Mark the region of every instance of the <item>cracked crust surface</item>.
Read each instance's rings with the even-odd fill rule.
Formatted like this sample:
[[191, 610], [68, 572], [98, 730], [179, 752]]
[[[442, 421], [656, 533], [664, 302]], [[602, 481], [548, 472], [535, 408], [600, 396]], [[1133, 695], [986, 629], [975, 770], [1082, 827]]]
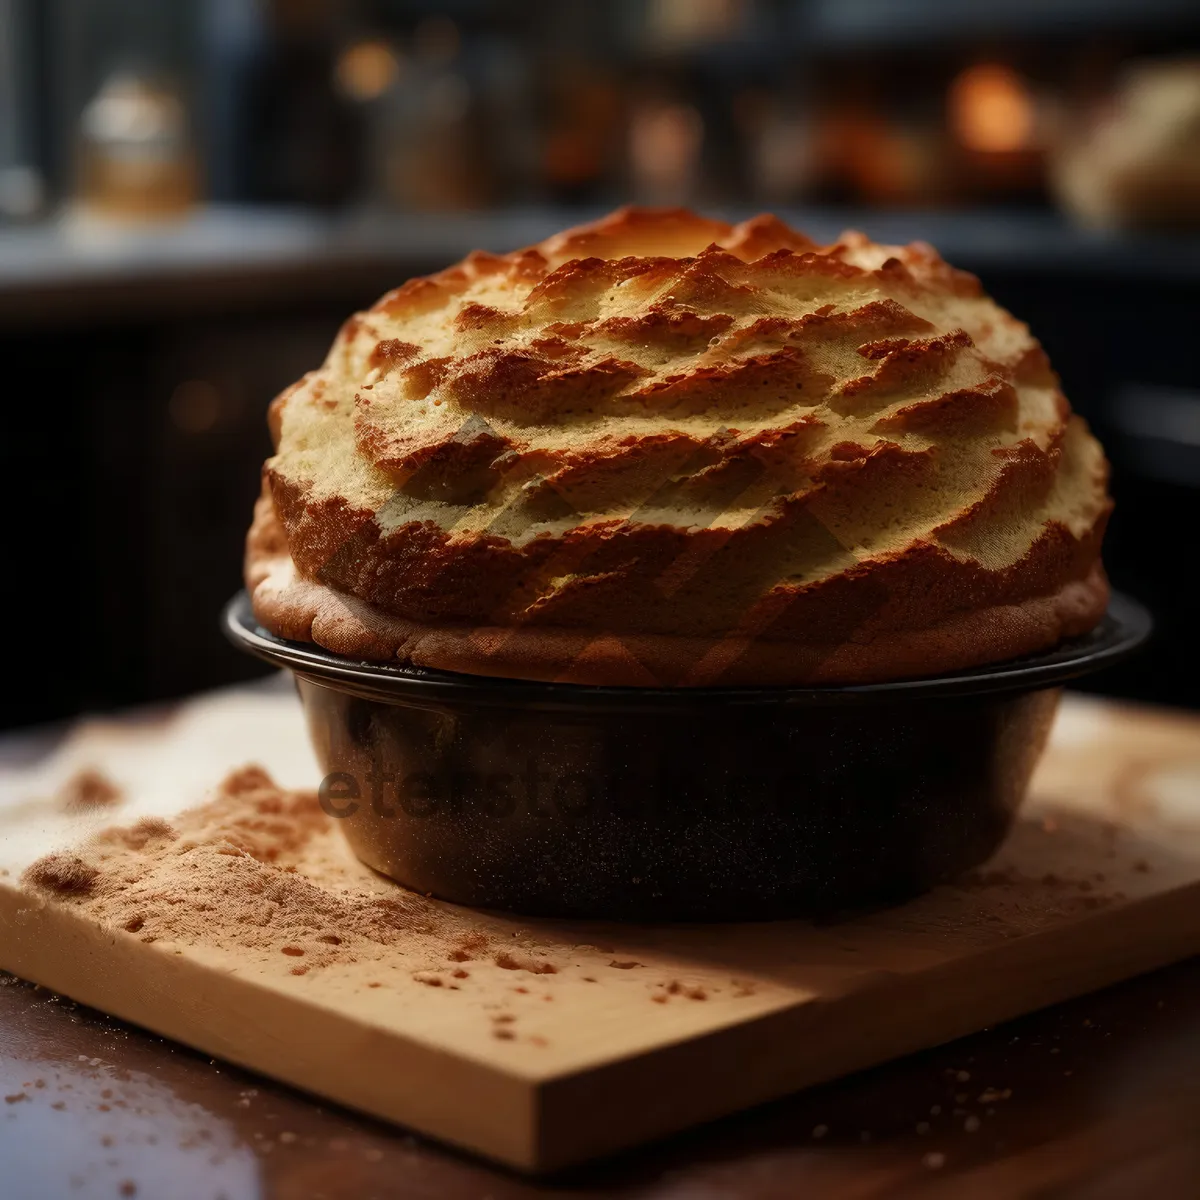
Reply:
[[351, 656], [493, 675], [602, 684], [677, 685], [852, 683], [926, 675], [1034, 653], [1095, 625], [1108, 602], [1098, 551], [1109, 509], [1105, 456], [1067, 402], [1039, 345], [1016, 320], [924, 245], [883, 247], [853, 233], [824, 248], [767, 216], [732, 227], [682, 211], [624, 210], [511, 255], [474, 254], [446, 272], [409, 282], [345, 324], [324, 364], [275, 400], [269, 418], [278, 451], [264, 466], [264, 489], [247, 545], [247, 582], [259, 621], [273, 632]]

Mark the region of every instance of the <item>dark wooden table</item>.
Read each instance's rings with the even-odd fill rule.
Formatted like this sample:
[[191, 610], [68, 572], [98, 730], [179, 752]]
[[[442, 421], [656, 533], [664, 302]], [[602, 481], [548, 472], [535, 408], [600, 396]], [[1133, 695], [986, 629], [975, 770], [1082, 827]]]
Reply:
[[66, 1196], [312, 1200], [429, 1197], [504, 1200], [551, 1196], [602, 1196], [698, 1200], [895, 1197], [900, 1196], [1084, 1198], [1095, 1200], [1200, 1196], [1200, 958], [953, 1043], [550, 1180], [530, 1181], [210, 1059], [0, 974], [0, 1195], [6, 1200], [54, 1200]]

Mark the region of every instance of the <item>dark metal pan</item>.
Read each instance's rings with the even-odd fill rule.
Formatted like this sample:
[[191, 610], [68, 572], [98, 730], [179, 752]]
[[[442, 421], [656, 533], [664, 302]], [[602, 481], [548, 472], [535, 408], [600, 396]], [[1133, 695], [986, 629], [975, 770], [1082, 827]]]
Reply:
[[1149, 636], [1152, 619], [1137, 603], [1117, 595], [1096, 630], [1037, 657], [919, 680], [851, 687], [666, 689], [592, 687], [490, 678], [347, 660], [311, 645], [278, 640], [257, 625], [244, 592], [225, 609], [224, 629], [236, 646], [294, 672], [323, 778], [320, 797], [362, 861], [415, 890], [459, 903], [535, 914], [645, 920], [754, 918], [823, 913], [893, 901], [927, 889], [985, 860], [1008, 832], [1049, 731], [1063, 683], [1125, 658]]

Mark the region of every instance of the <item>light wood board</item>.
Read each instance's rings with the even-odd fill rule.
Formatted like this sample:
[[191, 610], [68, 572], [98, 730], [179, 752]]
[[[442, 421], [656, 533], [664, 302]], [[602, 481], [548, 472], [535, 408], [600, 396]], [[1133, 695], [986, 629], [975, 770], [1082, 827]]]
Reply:
[[[649, 927], [535, 921], [462, 913], [494, 939], [512, 935], [558, 969], [542, 975], [479, 961], [453, 990], [427, 982], [452, 964], [430, 961], [428, 948], [397, 948], [385, 961], [332, 964], [298, 978], [288, 972], [293, 959], [255, 957], [219, 944], [144, 943], [20, 885], [23, 869], [47, 851], [76, 844], [101, 825], [174, 814], [195, 803], [233, 766], [259, 761], [285, 786], [312, 786], [317, 776], [295, 699], [282, 689], [235, 689], [190, 701], [167, 720], [82, 723], [38, 762], [0, 767], [0, 967], [200, 1049], [522, 1169], [540, 1171], [574, 1164], [974, 1030], [1200, 951], [1200, 720], [1068, 697], [1021, 823], [994, 863], [968, 880], [891, 910], [823, 926], [794, 921], [723, 926]], [[63, 780], [84, 765], [98, 765], [122, 786], [126, 799], [116, 811], [70, 816], [51, 800]], [[368, 890], [393, 887], [357, 864], [332, 836], [319, 850]], [[500, 1014], [513, 1036], [496, 1037]]]

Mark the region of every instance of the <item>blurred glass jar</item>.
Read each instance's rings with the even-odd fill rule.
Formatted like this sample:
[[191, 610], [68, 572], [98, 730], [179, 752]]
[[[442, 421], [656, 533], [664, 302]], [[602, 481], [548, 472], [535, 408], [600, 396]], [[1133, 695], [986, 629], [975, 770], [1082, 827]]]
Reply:
[[[339, 86], [356, 100], [370, 100], [369, 121], [371, 148], [369, 156], [373, 200], [403, 211], [447, 212], [486, 208], [494, 196], [489, 150], [485, 137], [476, 57], [465, 52], [458, 26], [448, 18], [436, 15], [422, 20], [413, 32], [411, 53], [406, 56], [389, 47], [394, 69], [378, 72], [381, 86], [353, 93], [339, 64]], [[344, 52], [338, 64], [347, 62]]]
[[113, 74], [84, 109], [80, 123], [78, 199], [89, 211], [108, 217], [133, 220], [169, 218], [184, 213], [194, 205], [198, 197], [198, 171], [185, 104], [173, 87], [130, 72]]
[[476, 94], [467, 75], [452, 71], [423, 71], [419, 67], [407, 73], [399, 85], [385, 96], [376, 131], [378, 149], [376, 169], [381, 180], [378, 190], [387, 204], [405, 211], [466, 211], [484, 208], [491, 198], [486, 149], [481, 143]]

